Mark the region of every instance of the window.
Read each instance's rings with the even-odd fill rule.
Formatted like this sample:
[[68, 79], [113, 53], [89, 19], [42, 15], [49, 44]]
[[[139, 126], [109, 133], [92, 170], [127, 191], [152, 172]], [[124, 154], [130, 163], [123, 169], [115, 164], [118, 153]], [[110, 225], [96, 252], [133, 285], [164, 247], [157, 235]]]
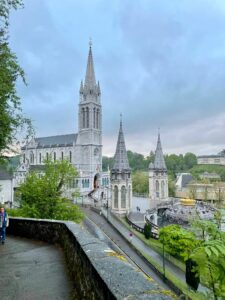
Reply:
[[39, 162], [41, 165], [42, 161], [42, 157], [40, 152], [39, 154]]
[[23, 157], [23, 163], [25, 163], [26, 157], [24, 152]]
[[64, 158], [64, 155], [62, 151], [61, 153], [61, 160], [65, 159]]
[[46, 160], [49, 160], [49, 153], [47, 151], [46, 156]]
[[54, 161], [56, 161], [56, 152], [54, 152]]
[[71, 164], [72, 162], [72, 152], [70, 150], [69, 155], [69, 160]]
[[160, 181], [156, 180], [156, 197], [159, 198], [159, 182]]
[[115, 186], [114, 191], [114, 208], [118, 208], [118, 186]]
[[121, 208], [126, 208], [126, 190], [125, 186], [122, 186], [121, 191]]
[[34, 163], [34, 155], [32, 151], [30, 153], [30, 162], [31, 164]]
[[161, 193], [163, 199], [165, 196], [165, 183], [163, 180], [161, 183]]
[[96, 128], [99, 128], [99, 109], [97, 109], [96, 116]]
[[89, 128], [89, 109], [90, 108], [86, 107], [86, 127]]
[[85, 110], [86, 109], [82, 108], [82, 128], [85, 128]]
[[95, 129], [96, 123], [96, 108], [94, 108], [93, 111], [93, 126]]

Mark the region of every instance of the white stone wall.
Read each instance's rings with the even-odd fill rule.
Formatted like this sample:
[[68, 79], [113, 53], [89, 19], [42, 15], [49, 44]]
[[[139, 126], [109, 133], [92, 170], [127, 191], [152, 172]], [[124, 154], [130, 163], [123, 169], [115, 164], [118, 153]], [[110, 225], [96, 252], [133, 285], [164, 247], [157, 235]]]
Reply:
[[[156, 173], [154, 170], [150, 170], [149, 173], [149, 196], [150, 200], [157, 201], [164, 201], [168, 199], [168, 178], [167, 173], [163, 172]], [[158, 181], [158, 191], [156, 187]], [[163, 184], [164, 186], [164, 187], [162, 186]]]
[[4, 204], [6, 202], [13, 202], [13, 181], [11, 180], [0, 180], [0, 203]]
[[212, 164], [221, 165], [225, 165], [225, 157], [223, 157], [217, 156], [213, 157], [207, 156], [209, 157], [198, 157], [197, 159], [197, 163], [200, 164]]

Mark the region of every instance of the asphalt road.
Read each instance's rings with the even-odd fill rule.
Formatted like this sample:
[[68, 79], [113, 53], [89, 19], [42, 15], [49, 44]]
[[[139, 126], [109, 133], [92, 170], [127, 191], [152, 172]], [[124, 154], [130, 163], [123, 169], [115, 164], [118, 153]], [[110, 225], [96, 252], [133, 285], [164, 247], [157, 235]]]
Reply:
[[85, 213], [87, 217], [84, 222], [84, 225], [88, 231], [96, 237], [99, 238], [108, 244], [110, 248], [111, 248], [115, 251], [123, 253], [131, 263], [130, 259], [136, 263], [139, 267], [149, 276], [156, 281], [155, 282], [165, 289], [172, 290], [164, 282], [145, 262], [135, 251], [126, 240], [126, 239], [122, 237], [104, 217], [88, 208], [80, 207]]

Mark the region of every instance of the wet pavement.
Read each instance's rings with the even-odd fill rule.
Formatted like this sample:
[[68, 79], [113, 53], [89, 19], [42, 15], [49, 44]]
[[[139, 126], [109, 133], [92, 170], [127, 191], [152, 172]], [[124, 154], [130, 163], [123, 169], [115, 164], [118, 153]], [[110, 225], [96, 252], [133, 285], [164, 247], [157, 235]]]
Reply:
[[68, 276], [62, 251], [57, 246], [48, 244], [40, 241], [35, 241], [28, 239], [11, 236], [8, 236], [5, 245], [0, 244], [0, 300], [50, 300], [69, 299], [72, 289], [72, 285]]

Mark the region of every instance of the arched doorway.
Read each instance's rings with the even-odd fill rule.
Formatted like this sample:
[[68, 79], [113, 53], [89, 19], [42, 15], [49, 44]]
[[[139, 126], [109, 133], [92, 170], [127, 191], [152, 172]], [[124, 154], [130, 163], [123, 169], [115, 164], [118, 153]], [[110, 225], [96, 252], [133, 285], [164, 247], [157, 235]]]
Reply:
[[93, 185], [94, 189], [99, 188], [99, 183], [100, 175], [98, 172], [94, 177], [94, 181]]

